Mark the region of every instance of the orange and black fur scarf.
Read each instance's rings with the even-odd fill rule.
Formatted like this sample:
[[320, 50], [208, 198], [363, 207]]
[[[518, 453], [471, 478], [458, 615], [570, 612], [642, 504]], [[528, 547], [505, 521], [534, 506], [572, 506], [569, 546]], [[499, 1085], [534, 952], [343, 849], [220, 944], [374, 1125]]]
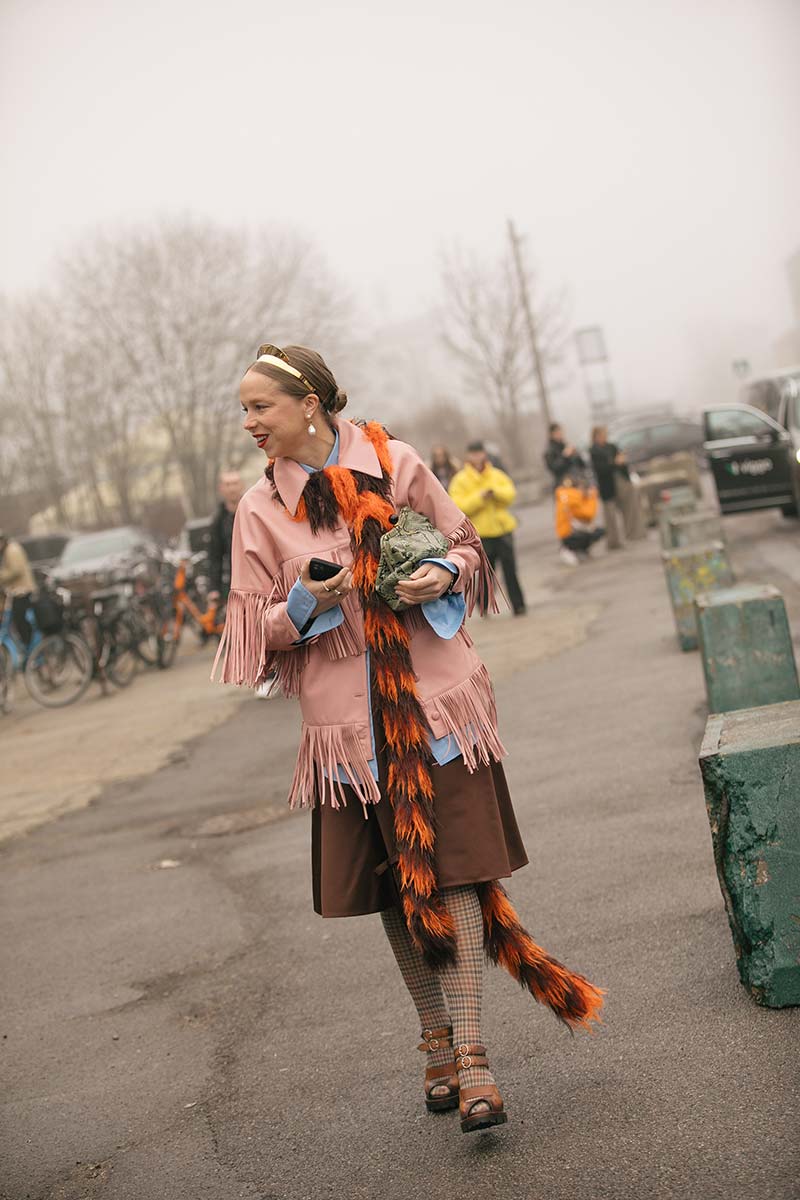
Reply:
[[[370, 651], [372, 701], [385, 733], [388, 764], [387, 791], [392, 810], [398, 865], [398, 881], [404, 915], [411, 935], [429, 965], [436, 968], [455, 960], [457, 949], [454, 923], [437, 888], [434, 848], [435, 840], [434, 790], [431, 778], [428, 730], [418, 697], [410, 652], [410, 636], [402, 617], [382, 601], [375, 590], [382, 534], [390, 529], [394, 509], [391, 499], [391, 464], [387, 435], [381, 426], [373, 422], [362, 427], [377, 453], [384, 477], [380, 479], [335, 465], [310, 476], [294, 519], [309, 521], [312, 532], [336, 527], [340, 514], [350, 528], [354, 560], [352, 581], [359, 592], [364, 614], [366, 643]], [[483, 913], [485, 953], [490, 960], [503, 967], [540, 1002], [547, 1005], [569, 1027], [588, 1026], [600, 1016], [603, 992], [544, 952], [524, 930], [505, 891], [497, 880], [476, 885]], [[266, 475], [274, 483], [269, 467]]]

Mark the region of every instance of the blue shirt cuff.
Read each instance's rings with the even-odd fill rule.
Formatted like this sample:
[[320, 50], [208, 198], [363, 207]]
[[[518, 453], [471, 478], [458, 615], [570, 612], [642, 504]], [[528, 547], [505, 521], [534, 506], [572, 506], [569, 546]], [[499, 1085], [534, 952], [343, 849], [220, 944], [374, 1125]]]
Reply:
[[[460, 593], [451, 593], [421, 604], [423, 614], [429, 625], [439, 637], [448, 640], [455, 636], [463, 622], [466, 610], [465, 597]], [[441, 566], [458, 576], [458, 568], [450, 560], [434, 558], [420, 560]]]
[[458, 567], [452, 562], [450, 560], [438, 558], [426, 558], [421, 560], [420, 565], [423, 563], [430, 563], [441, 566], [448, 570], [454, 575], [458, 575]]
[[[287, 613], [296, 628], [300, 631], [309, 619], [317, 603], [316, 599], [302, 583], [298, 578], [287, 596]], [[344, 616], [341, 606], [337, 605], [317, 616], [309, 627], [297, 641], [302, 642], [337, 627], [343, 622]]]

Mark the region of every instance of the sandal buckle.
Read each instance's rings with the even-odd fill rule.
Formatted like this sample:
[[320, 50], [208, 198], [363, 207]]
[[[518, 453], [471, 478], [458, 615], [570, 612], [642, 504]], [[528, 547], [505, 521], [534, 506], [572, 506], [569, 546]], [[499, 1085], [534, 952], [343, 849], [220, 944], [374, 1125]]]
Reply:
[[472, 1058], [469, 1054], [460, 1056], [458, 1065], [459, 1069], [468, 1069], [472, 1067]]

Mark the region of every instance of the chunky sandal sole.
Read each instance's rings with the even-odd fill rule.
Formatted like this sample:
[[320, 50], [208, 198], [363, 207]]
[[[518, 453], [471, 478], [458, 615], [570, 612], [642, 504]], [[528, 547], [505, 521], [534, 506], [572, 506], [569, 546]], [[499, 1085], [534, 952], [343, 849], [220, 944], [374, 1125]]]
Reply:
[[462, 1133], [478, 1131], [507, 1123], [508, 1118], [505, 1112], [494, 1113], [492, 1112], [484, 1112], [473, 1116], [462, 1119], [460, 1123]]

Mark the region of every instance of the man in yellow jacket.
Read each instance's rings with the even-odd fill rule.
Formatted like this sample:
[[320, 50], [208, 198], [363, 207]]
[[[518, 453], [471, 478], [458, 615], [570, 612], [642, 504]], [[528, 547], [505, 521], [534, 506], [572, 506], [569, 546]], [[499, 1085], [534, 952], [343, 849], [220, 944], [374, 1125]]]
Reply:
[[467, 446], [464, 467], [456, 473], [450, 484], [449, 492], [453, 500], [470, 519], [478, 532], [492, 568], [499, 562], [502, 567], [505, 585], [515, 616], [525, 615], [526, 610], [525, 601], [517, 577], [513, 536], [517, 523], [509, 508], [516, 496], [514, 484], [507, 474], [491, 463], [482, 442], [475, 441]]

